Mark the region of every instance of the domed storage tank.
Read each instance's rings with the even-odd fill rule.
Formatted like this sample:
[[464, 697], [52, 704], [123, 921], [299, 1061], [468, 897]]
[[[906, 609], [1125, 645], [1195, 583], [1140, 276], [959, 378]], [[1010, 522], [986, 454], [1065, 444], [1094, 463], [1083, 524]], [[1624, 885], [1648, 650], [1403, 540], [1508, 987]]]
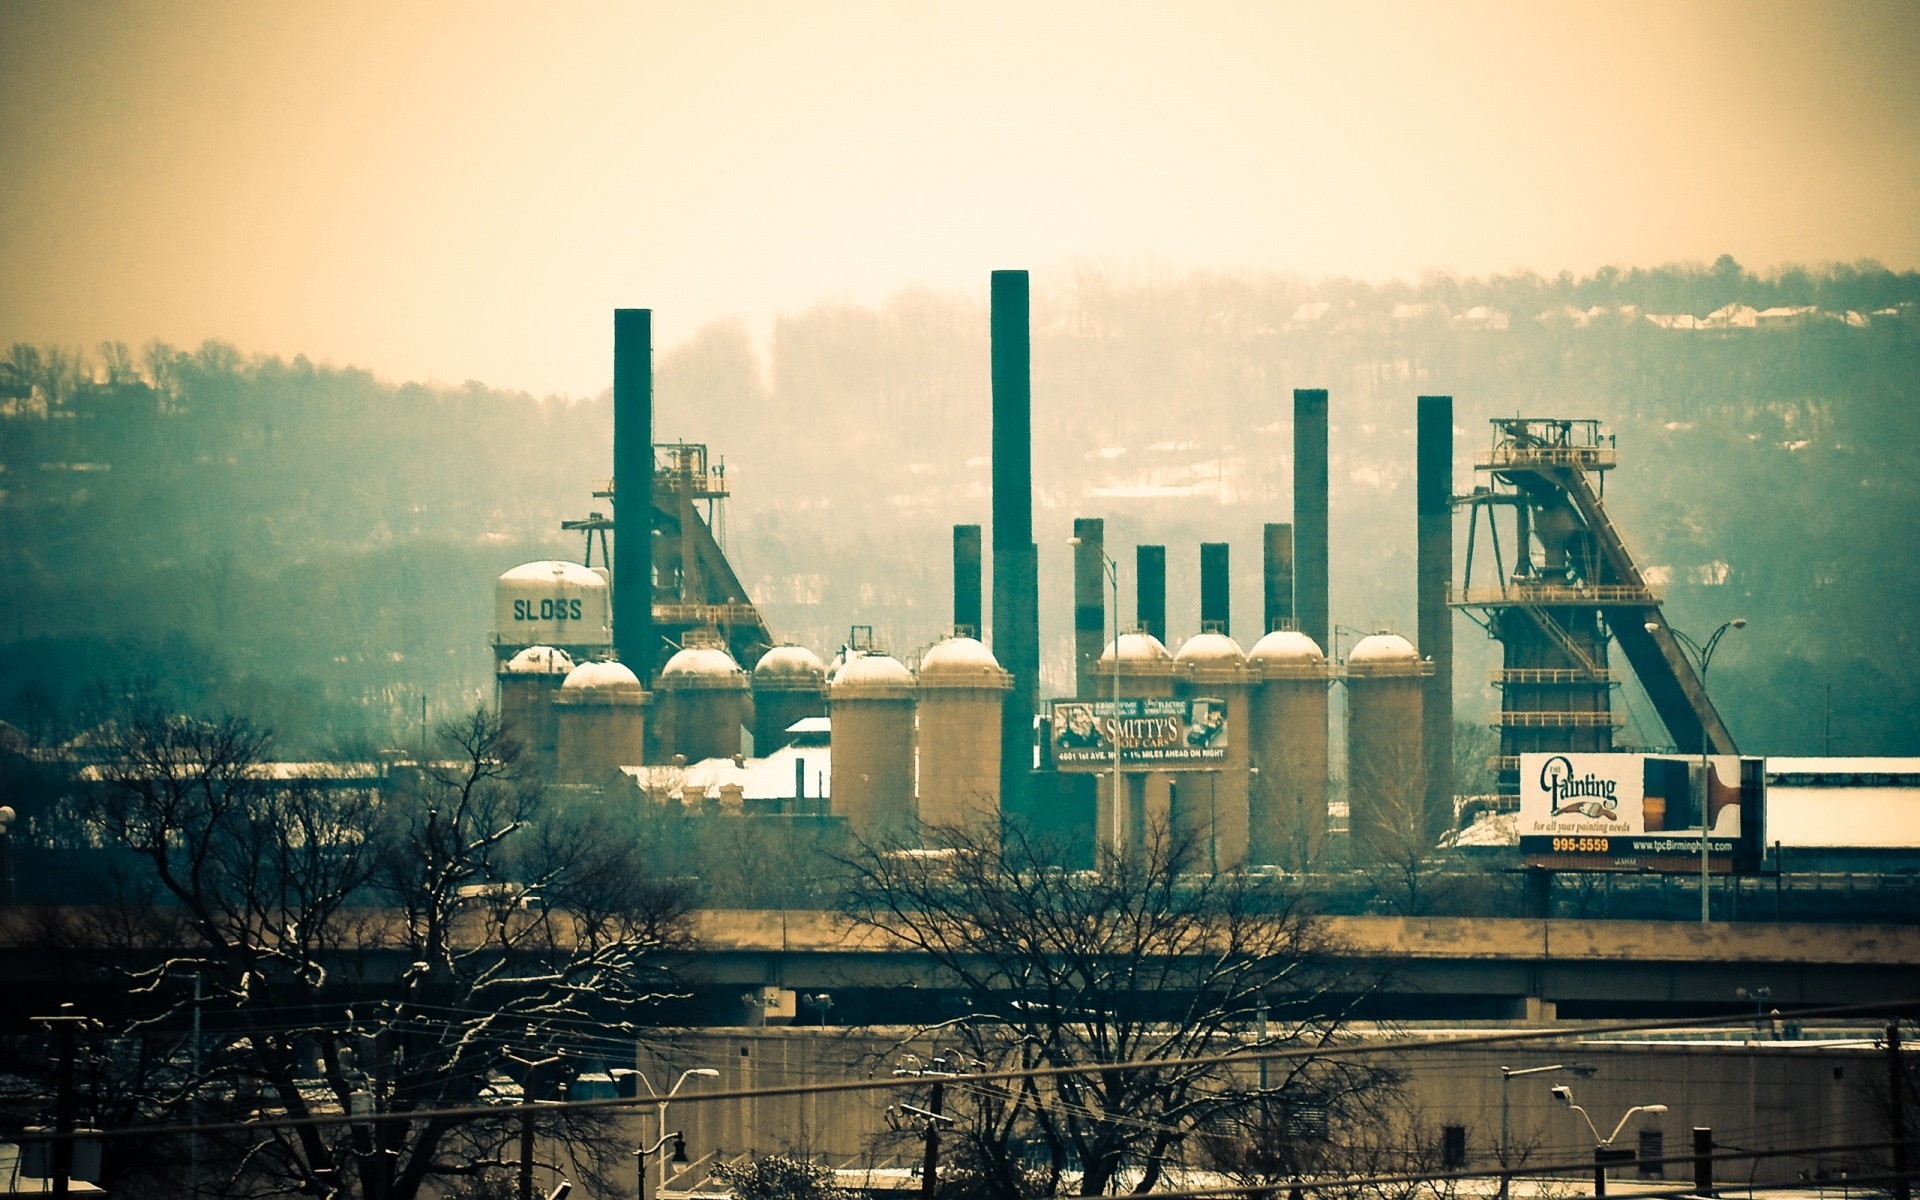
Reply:
[[596, 784], [608, 781], [620, 767], [645, 762], [645, 707], [650, 698], [631, 669], [617, 662], [593, 661], [580, 664], [569, 673], [553, 698], [556, 718], [556, 780], [562, 783]]
[[829, 687], [829, 713], [831, 721], [831, 812], [845, 818], [855, 836], [877, 843], [904, 844], [915, 836], [914, 769], [915, 680], [905, 666], [887, 654], [869, 652], [854, 654], [837, 670]]
[[1383, 632], [1361, 639], [1347, 658], [1349, 817], [1351, 858], [1357, 863], [1409, 860], [1432, 850], [1442, 830], [1425, 810], [1425, 780], [1422, 726], [1424, 679], [1433, 669], [1404, 636]]
[[1176, 697], [1176, 682], [1173, 658], [1162, 643], [1150, 633], [1137, 630], [1123, 633], [1107, 646], [1093, 668], [1093, 674], [1099, 681], [1090, 700], [1112, 699], [1114, 692], [1114, 674], [1118, 663], [1120, 697], [1124, 699], [1168, 699]]
[[496, 622], [494, 640], [498, 657], [508, 659], [520, 649], [541, 644], [564, 650], [578, 662], [610, 654], [612, 643], [610, 594], [607, 579], [600, 573], [576, 563], [554, 560], [542, 560], [517, 566], [498, 577], [496, 588]]
[[[1097, 774], [1095, 831], [1097, 844], [1111, 854], [1116, 848], [1141, 847], [1150, 829], [1168, 820], [1172, 787], [1167, 771], [1124, 770], [1120, 780], [1121, 794], [1116, 812], [1112, 773], [1104, 771]], [[1117, 681], [1120, 699], [1174, 699], [1178, 684], [1174, 659], [1157, 637], [1141, 629], [1119, 634], [1093, 665], [1094, 687], [1090, 702], [1112, 701]]]
[[498, 702], [502, 726], [523, 746], [534, 769], [544, 776], [552, 773], [556, 751], [556, 716], [552, 700], [567, 674], [573, 670], [575, 663], [565, 652], [549, 646], [534, 646], [522, 650], [501, 666], [497, 674]]
[[662, 668], [656, 687], [654, 730], [658, 758], [665, 762], [682, 755], [689, 764], [703, 759], [730, 757], [741, 752], [741, 730], [751, 719], [748, 677], [726, 650], [716, 645], [689, 645], [675, 653]]
[[950, 637], [925, 652], [918, 673], [918, 816], [926, 826], [967, 827], [990, 837], [998, 835], [1000, 814], [999, 765], [1003, 698], [1013, 681], [982, 642], [970, 637]]
[[1224, 633], [1204, 632], [1187, 639], [1173, 658], [1184, 699], [1217, 699], [1225, 704], [1225, 726], [1210, 744], [1224, 747], [1227, 756], [1217, 767], [1179, 772], [1169, 822], [1199, 837], [1205, 866], [1215, 870], [1231, 870], [1246, 865], [1249, 839], [1249, 712], [1251, 680], [1240, 644]]
[[1250, 779], [1250, 862], [1299, 871], [1320, 863], [1324, 846], [1329, 790], [1329, 682], [1333, 674], [1320, 646], [1303, 632], [1282, 630], [1268, 633], [1247, 655], [1253, 686], [1250, 708], [1250, 755], [1255, 772]]
[[772, 648], [760, 658], [752, 673], [755, 754], [763, 758], [790, 742], [787, 728], [799, 720], [826, 715], [827, 709], [827, 671], [824, 663], [812, 651], [798, 645], [783, 645]]

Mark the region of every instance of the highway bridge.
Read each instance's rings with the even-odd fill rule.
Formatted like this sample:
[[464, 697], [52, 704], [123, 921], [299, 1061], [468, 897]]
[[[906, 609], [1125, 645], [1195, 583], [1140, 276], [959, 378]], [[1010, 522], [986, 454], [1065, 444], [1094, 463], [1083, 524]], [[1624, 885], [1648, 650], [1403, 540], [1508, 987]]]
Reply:
[[[1400, 1017], [1528, 1019], [1685, 1015], [1737, 1008], [1739, 989], [1769, 988], [1774, 1007], [1894, 1003], [1920, 996], [1920, 926], [1620, 921], [1559, 919], [1345, 916], [1320, 919], [1337, 964], [1359, 979], [1379, 980], [1378, 1011]], [[857, 1020], [861, 1008], [896, 1008], [898, 988], [937, 993], [943, 984], [921, 955], [818, 911], [711, 910], [700, 913], [698, 973], [716, 989], [769, 987], [832, 992], [840, 1019]], [[873, 1011], [872, 1019], [901, 1020], [900, 1012]]]
[[[1338, 916], [1319, 918], [1335, 967], [1374, 990], [1363, 1011], [1388, 1018], [1529, 1020], [1683, 1016], [1739, 1010], [1739, 990], [1769, 989], [1769, 1004], [1786, 1012], [1812, 1006], [1897, 1003], [1920, 997], [1920, 925], [1684, 922], [1502, 918]], [[748, 1025], [788, 1019], [856, 1024], [915, 1023], [941, 1007], [947, 983], [919, 952], [818, 910], [703, 910], [694, 917], [699, 946], [685, 966], [693, 994], [664, 1016], [670, 1024]], [[43, 948], [35, 909], [0, 908], [0, 1007], [11, 1017], [53, 1009], [79, 973]], [[392, 971], [405, 967], [376, 937], [365, 955], [392, 958]], [[830, 995], [810, 1009], [796, 997]]]

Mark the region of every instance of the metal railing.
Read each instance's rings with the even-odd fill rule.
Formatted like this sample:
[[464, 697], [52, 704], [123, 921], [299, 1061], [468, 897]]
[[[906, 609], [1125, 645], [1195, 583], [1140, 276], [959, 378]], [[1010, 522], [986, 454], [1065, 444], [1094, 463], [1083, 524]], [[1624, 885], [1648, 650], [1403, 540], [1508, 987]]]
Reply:
[[743, 624], [758, 624], [760, 619], [756, 608], [750, 604], [655, 604], [653, 616], [656, 622], [672, 624], [729, 626]]
[[1494, 727], [1575, 728], [1619, 727], [1624, 724], [1624, 716], [1618, 713], [1602, 711], [1501, 711], [1491, 723]]
[[1577, 467], [1587, 469], [1609, 469], [1617, 465], [1617, 450], [1612, 447], [1584, 446], [1536, 446], [1502, 445], [1476, 455], [1475, 468], [1483, 470], [1536, 466], [1561, 467]]
[[1518, 668], [1495, 670], [1490, 680], [1497, 685], [1515, 684], [1520, 685], [1543, 684], [1614, 683], [1614, 675], [1609, 668], [1595, 668], [1591, 669], [1571, 668]]
[[1614, 605], [1651, 606], [1659, 602], [1658, 592], [1649, 587], [1617, 584], [1568, 586], [1560, 585], [1508, 584], [1482, 587], [1448, 587], [1448, 604], [1465, 606], [1485, 606], [1515, 604], [1548, 605], [1610, 606]]

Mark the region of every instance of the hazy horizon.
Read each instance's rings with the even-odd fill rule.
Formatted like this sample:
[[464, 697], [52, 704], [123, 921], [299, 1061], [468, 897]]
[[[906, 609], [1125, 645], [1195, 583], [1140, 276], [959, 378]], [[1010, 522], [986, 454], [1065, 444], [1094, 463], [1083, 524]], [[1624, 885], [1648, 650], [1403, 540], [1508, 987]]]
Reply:
[[1142, 5], [584, 5], [542, 12], [504, 5], [163, 6], [20, 4], [0, 8], [1, 251], [12, 284], [0, 298], [0, 339], [91, 346], [103, 340], [229, 341], [248, 351], [365, 367], [386, 378], [485, 382], [540, 394], [593, 395], [609, 376], [611, 307], [653, 307], [658, 349], [671, 349], [711, 322], [739, 317], [763, 345], [774, 315], [837, 300], [868, 304], [916, 287], [983, 294], [990, 269], [1030, 267], [1039, 294], [1081, 262], [1137, 277], [1228, 270], [1413, 282], [1428, 272], [1574, 274], [1732, 255], [1750, 270], [1872, 259], [1898, 271], [1920, 267], [1920, 115], [1904, 76], [1920, 55], [1920, 21], [1911, 5], [1466, 6]]

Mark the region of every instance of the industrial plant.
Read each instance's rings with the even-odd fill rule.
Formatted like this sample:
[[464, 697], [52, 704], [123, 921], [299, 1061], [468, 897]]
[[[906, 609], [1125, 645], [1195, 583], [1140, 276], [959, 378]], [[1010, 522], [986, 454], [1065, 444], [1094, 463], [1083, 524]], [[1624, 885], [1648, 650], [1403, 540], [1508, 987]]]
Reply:
[[[1011, 821], [1071, 835], [1067, 864], [1089, 864], [1166, 828], [1199, 839], [1211, 869], [1304, 869], [1424, 857], [1476, 822], [1522, 809], [1523, 777], [1540, 756], [1605, 755], [1617, 750], [1615, 643], [1665, 725], [1684, 784], [1684, 756], [1699, 755], [1722, 793], [1738, 798], [1744, 768], [1682, 636], [1675, 631], [1603, 502], [1617, 447], [1597, 420], [1560, 417], [1496, 418], [1468, 490], [1454, 478], [1453, 398], [1417, 397], [1417, 629], [1374, 631], [1330, 656], [1327, 389], [1293, 390], [1293, 513], [1264, 527], [1260, 552], [1263, 636], [1247, 647], [1230, 637], [1231, 545], [1133, 547], [1134, 622], [1122, 623], [1120, 564], [1100, 516], [1074, 520], [1072, 695], [1041, 696], [1038, 561], [1033, 525], [1030, 315], [1026, 272], [998, 271], [991, 278], [992, 481], [990, 522], [953, 527], [952, 619], [945, 639], [903, 662], [858, 625], [838, 647], [786, 645], [768, 625], [716, 537], [731, 485], [706, 445], [655, 441], [650, 310], [615, 312], [613, 477], [592, 493], [610, 507], [562, 524], [583, 538], [581, 562], [526, 562], [498, 577], [494, 642], [500, 710], [551, 786], [626, 790], [694, 814], [827, 817], [864, 842], [915, 847], [944, 827], [998, 830]], [[1454, 613], [1464, 612], [1501, 644], [1494, 795], [1458, 796], [1454, 780]], [[1527, 860], [1534, 870], [1685, 870], [1684, 852], [1557, 839]], [[1199, 554], [1199, 628], [1166, 628], [1168, 551]], [[1653, 821], [1609, 834], [1686, 829], [1684, 795]], [[1757, 797], [1748, 797], [1744, 845], [1763, 844]], [[1729, 871], [1736, 848], [1712, 842], [1712, 869]]]

